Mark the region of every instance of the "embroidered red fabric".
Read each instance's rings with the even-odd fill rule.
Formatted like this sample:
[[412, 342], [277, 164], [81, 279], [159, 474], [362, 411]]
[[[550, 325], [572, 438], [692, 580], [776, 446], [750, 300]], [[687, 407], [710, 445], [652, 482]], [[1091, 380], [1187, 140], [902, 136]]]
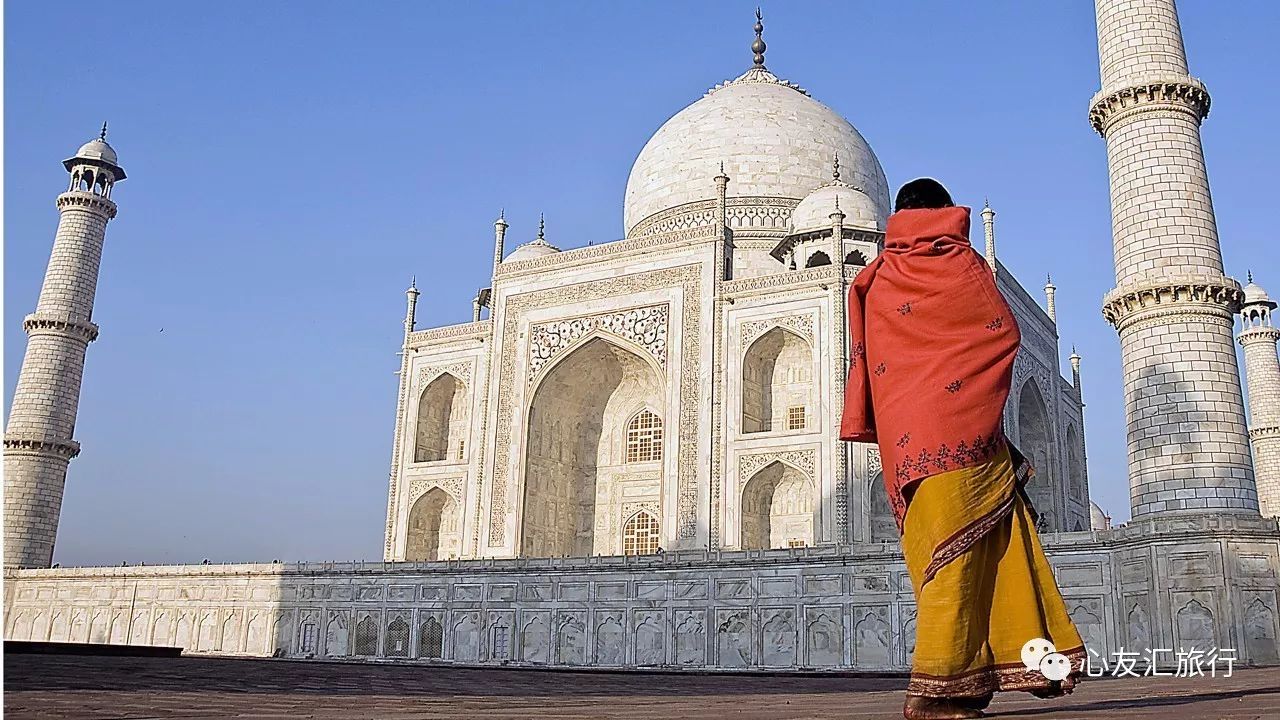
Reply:
[[1014, 361], [1021, 335], [1009, 305], [997, 289], [990, 267], [969, 242], [970, 208], [963, 207], [898, 211], [888, 219], [884, 251], [857, 276], [848, 294], [850, 357], [840, 435], [846, 441], [875, 442], [879, 444], [889, 500], [901, 529], [907, 506], [904, 493], [912, 484], [929, 475], [978, 464], [993, 456], [1003, 443], [1002, 414], [1009, 393]]

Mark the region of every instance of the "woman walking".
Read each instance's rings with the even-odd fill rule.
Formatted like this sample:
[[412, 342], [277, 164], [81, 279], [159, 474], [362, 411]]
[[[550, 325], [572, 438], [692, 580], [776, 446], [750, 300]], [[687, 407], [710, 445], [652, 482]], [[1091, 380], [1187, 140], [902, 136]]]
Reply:
[[[887, 493], [902, 535], [902, 546], [917, 602], [917, 635], [904, 713], [905, 718], [979, 718], [995, 691], [1024, 690], [1046, 698], [1071, 691], [1079, 675], [1084, 646], [1069, 617], [1034, 528], [1034, 514], [1021, 487], [1034, 472], [1002, 433], [1002, 417], [1021, 336], [1012, 311], [996, 287], [991, 269], [969, 243], [970, 209], [954, 206], [947, 191], [936, 181], [921, 178], [902, 187], [887, 226], [884, 252], [859, 274], [849, 292], [850, 365], [840, 436], [842, 440], [879, 443]], [[1047, 652], [1055, 651], [1054, 668], [1036, 666]]]

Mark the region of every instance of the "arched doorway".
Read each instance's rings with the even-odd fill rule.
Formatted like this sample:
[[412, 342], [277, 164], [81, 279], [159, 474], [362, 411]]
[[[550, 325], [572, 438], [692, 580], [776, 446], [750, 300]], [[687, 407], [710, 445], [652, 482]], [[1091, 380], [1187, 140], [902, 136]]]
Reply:
[[800, 431], [810, 428], [813, 421], [812, 402], [812, 349], [809, 343], [798, 335], [780, 327], [775, 327], [753, 342], [745, 354], [743, 365], [742, 404], [742, 432], [747, 433], [785, 430]]
[[1027, 484], [1027, 492], [1037, 512], [1052, 519], [1055, 514], [1053, 500], [1054, 474], [1051, 467], [1049, 451], [1050, 443], [1050, 429], [1046, 404], [1034, 380], [1028, 379], [1024, 384], [1019, 394], [1018, 415], [1018, 446], [1036, 468], [1036, 476]]
[[869, 496], [869, 535], [872, 543], [888, 543], [897, 542], [900, 538], [893, 512], [889, 502], [882, 472], [877, 473], [870, 482], [867, 489]]
[[465, 455], [465, 435], [467, 427], [468, 407], [465, 385], [452, 374], [445, 373], [430, 382], [423, 390], [419, 398], [417, 415], [414, 462], [430, 462], [451, 459], [462, 459]]
[[1085, 461], [1083, 455], [1083, 447], [1075, 427], [1071, 424], [1067, 430], [1065, 438], [1068, 463], [1068, 474], [1069, 492], [1071, 496], [1082, 502], [1087, 501], [1087, 493], [1084, 479]]
[[427, 492], [415, 502], [409, 513], [405, 559], [410, 562], [443, 560], [458, 556], [457, 502], [441, 488], [436, 487]]
[[744, 486], [741, 504], [741, 549], [761, 549], [795, 547], [813, 545], [815, 538], [815, 515], [816, 501], [814, 484], [804, 473], [789, 465], [776, 461], [759, 470]]
[[663, 384], [657, 369], [644, 357], [618, 342], [595, 337], [579, 346], [551, 368], [539, 384], [530, 405], [526, 441], [520, 554], [527, 557], [583, 556], [620, 553], [623, 502], [660, 501], [663, 470]]

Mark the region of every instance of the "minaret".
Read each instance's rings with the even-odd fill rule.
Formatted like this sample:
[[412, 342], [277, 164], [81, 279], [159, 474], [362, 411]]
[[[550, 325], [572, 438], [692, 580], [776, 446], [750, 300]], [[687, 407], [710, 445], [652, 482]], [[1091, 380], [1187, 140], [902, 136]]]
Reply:
[[1280, 329], [1274, 325], [1273, 312], [1277, 305], [1262, 288], [1255, 284], [1250, 272], [1244, 292], [1244, 300], [1241, 310], [1242, 328], [1237, 340], [1243, 348], [1251, 421], [1249, 436], [1252, 444], [1254, 465], [1261, 513], [1266, 516], [1280, 516], [1280, 359], [1277, 355], [1277, 342], [1280, 338]]
[[1046, 297], [1046, 308], [1047, 314], [1051, 321], [1056, 325], [1056, 287], [1052, 281], [1051, 276], [1048, 276], [1044, 289]]
[[996, 270], [997, 265], [994, 227], [995, 211], [991, 209], [988, 202], [984, 199], [984, 208], [981, 213], [984, 226], [985, 244], [985, 256], [987, 261], [993, 272]]
[[410, 374], [412, 352], [409, 347], [410, 337], [416, 326], [416, 307], [420, 293], [416, 286], [416, 276], [412, 276], [410, 286], [406, 290], [406, 313], [403, 324], [404, 332], [401, 353], [401, 365], [398, 374], [396, 430], [393, 440], [393, 454], [389, 476], [388, 505], [384, 552], [384, 560], [389, 562], [394, 560], [396, 551], [395, 540], [397, 533], [397, 493], [401, 471], [401, 431], [404, 426], [409, 391], [412, 381]]
[[499, 218], [494, 222], [495, 232], [495, 245], [494, 250], [493, 273], [496, 276], [499, 267], [503, 259], [505, 236], [506, 231], [509, 226], [505, 220], [504, 211], [500, 210]]
[[111, 198], [114, 183], [126, 177], [111, 146], [107, 143], [105, 122], [99, 137], [81, 146], [75, 155], [63, 163], [70, 175], [68, 189], [55, 200], [61, 216], [36, 309], [22, 323], [29, 338], [4, 437], [4, 564], [10, 568], [47, 567], [51, 565], [68, 464], [81, 448], [73, 439], [86, 349], [99, 333], [91, 320], [106, 224], [116, 215], [117, 208]]
[[1081, 398], [1081, 407], [1085, 406], [1082, 400], [1081, 369], [1081, 357], [1077, 352], [1073, 344], [1071, 353], [1069, 360], [1072, 370], [1073, 388], [1078, 398]]
[[1089, 122], [1106, 139], [1111, 191], [1116, 288], [1104, 298], [1103, 314], [1117, 329], [1121, 342], [1132, 511], [1133, 518], [1173, 512], [1257, 513], [1258, 504], [1233, 337], [1233, 317], [1243, 296], [1239, 283], [1225, 276], [1200, 139], [1200, 123], [1209, 111], [1210, 99], [1204, 85], [1189, 74], [1174, 0], [1095, 0], [1102, 88], [1092, 101]]

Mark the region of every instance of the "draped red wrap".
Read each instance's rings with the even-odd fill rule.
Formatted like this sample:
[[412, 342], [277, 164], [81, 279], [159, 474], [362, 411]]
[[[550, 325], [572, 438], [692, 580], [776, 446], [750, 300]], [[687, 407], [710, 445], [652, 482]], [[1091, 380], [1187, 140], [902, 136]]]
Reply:
[[970, 209], [965, 207], [898, 211], [888, 219], [884, 251], [858, 275], [848, 294], [850, 360], [840, 435], [846, 441], [878, 442], [887, 492], [900, 529], [905, 516], [911, 485], [924, 477], [985, 462], [1004, 446], [1001, 415], [1010, 390], [1013, 363], [1021, 338], [1012, 310], [997, 289], [991, 268], [969, 243]]

